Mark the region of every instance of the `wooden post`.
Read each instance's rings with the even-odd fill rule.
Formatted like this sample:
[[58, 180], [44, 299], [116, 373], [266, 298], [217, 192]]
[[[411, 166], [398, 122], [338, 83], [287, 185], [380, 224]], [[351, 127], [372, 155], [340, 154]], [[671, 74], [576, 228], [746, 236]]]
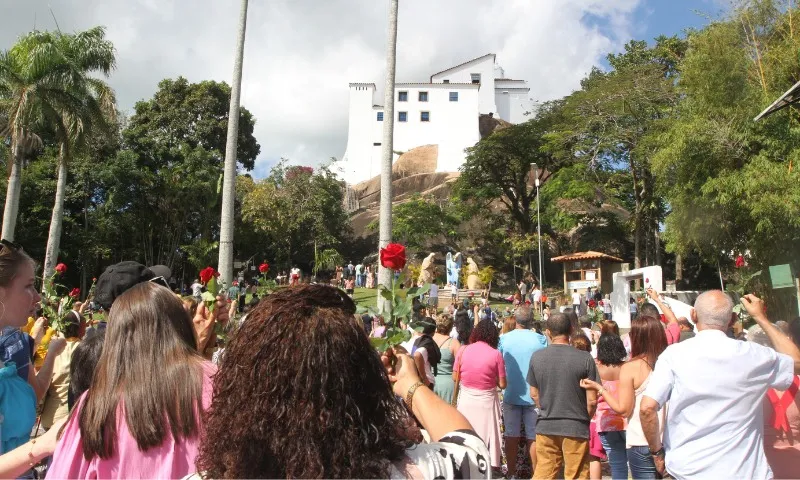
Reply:
[[800, 277], [799, 277], [795, 279], [796, 293], [798, 308], [798, 313], [800, 316]]

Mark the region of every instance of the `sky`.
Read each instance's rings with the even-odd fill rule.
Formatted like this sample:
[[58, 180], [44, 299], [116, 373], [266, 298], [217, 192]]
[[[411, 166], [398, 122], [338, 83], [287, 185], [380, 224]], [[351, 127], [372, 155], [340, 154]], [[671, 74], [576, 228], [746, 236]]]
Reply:
[[[527, 79], [534, 101], [551, 100], [571, 93], [594, 64], [603, 66], [606, 53], [619, 51], [629, 39], [651, 39], [660, 34], [680, 34], [688, 27], [701, 27], [725, 11], [724, 0], [400, 0], [397, 65], [397, 82], [428, 81], [429, 75], [487, 53], [495, 53], [508, 78]], [[295, 164], [315, 166], [344, 154], [347, 138], [348, 82], [371, 82], [382, 86], [385, 73], [386, 32], [389, 0], [250, 0], [241, 102], [256, 118], [255, 135], [262, 148], [253, 175], [258, 178], [266, 176], [271, 168], [282, 156]], [[18, 37], [35, 28], [42, 30], [57, 28], [68, 33], [102, 24], [117, 50], [117, 68], [108, 80], [115, 90], [121, 110], [133, 114], [135, 102], [152, 97], [161, 79], [183, 76], [194, 82], [210, 79], [231, 82], [240, 4], [239, 0], [0, 0], [0, 49], [8, 49]]]

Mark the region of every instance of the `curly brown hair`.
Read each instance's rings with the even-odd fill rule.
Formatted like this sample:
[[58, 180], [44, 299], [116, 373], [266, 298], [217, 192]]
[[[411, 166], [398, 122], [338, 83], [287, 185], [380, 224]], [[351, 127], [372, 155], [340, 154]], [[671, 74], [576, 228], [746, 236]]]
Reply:
[[196, 466], [208, 478], [389, 478], [391, 463], [402, 458], [410, 441], [397, 433], [405, 429], [409, 418], [404, 406], [395, 397], [381, 359], [353, 315], [356, 310], [352, 300], [339, 289], [324, 285], [304, 285], [270, 294], [254, 309], [228, 344], [214, 383], [212, 404], [206, 415], [206, 425]]
[[499, 336], [498, 329], [491, 320], [485, 319], [478, 322], [478, 323], [472, 331], [470, 335], [469, 342], [470, 344], [482, 341], [486, 343], [493, 348], [497, 349], [499, 342]]

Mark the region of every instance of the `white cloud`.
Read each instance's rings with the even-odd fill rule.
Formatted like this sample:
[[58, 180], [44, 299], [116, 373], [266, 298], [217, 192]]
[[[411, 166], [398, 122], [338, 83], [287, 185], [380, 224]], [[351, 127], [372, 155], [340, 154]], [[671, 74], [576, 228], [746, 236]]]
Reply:
[[[344, 153], [347, 131], [348, 82], [359, 81], [373, 82], [383, 88], [388, 0], [256, 0], [250, 2], [242, 96], [243, 104], [257, 117], [256, 136], [263, 149], [254, 174], [262, 177], [277, 158], [286, 157], [297, 163], [313, 165]], [[579, 86], [579, 81], [607, 52], [617, 50], [632, 36], [633, 14], [641, 0], [402, 0], [400, 5], [397, 81], [426, 81], [430, 74], [486, 53], [494, 52], [509, 77], [529, 80], [532, 97], [542, 101], [567, 94]], [[239, 4], [237, 0], [65, 0], [50, 3], [61, 29], [69, 32], [100, 24], [106, 27], [118, 50], [118, 67], [110, 82], [117, 92], [122, 108], [131, 112], [135, 101], [151, 97], [161, 79], [182, 75], [193, 81], [208, 79], [230, 81]], [[0, 0], [0, 48], [8, 48], [16, 37], [34, 28], [54, 28], [47, 0]], [[586, 17], [600, 19], [609, 28], [597, 29]]]

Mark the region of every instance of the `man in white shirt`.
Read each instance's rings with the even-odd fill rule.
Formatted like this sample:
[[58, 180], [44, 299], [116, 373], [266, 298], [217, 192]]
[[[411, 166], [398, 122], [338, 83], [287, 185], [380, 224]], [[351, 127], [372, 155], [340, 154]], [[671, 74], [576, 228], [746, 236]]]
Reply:
[[194, 283], [190, 286], [190, 287], [192, 291], [192, 296], [198, 299], [202, 296], [202, 292], [203, 286], [199, 281], [199, 279], [195, 279]]
[[542, 292], [539, 286], [535, 284], [532, 286], [533, 290], [531, 295], [531, 299], [535, 309], [537, 310], [539, 309], [539, 305], [541, 301]]
[[524, 280], [521, 280], [519, 285], [518, 286], [519, 291], [524, 302], [524, 300], [527, 294], [527, 286]]
[[577, 290], [578, 289], [574, 289], [572, 295], [572, 299], [573, 311], [574, 311], [576, 315], [580, 316], [581, 298], [580, 292], [579, 294]]
[[[747, 311], [763, 329], [775, 346], [774, 350], [752, 343], [728, 338], [725, 332], [733, 318], [733, 302], [724, 292], [716, 290], [702, 293], [696, 300], [692, 316], [699, 330], [694, 338], [670, 346], [659, 357], [641, 402], [641, 423], [657, 468], [662, 473], [666, 470], [676, 478], [773, 478], [764, 453], [762, 403], [768, 388], [787, 389], [800, 371], [800, 350], [767, 319], [761, 299], [747, 294], [741, 301]], [[658, 425], [657, 411], [668, 402], [668, 413], [663, 435], [663, 447]]]
[[439, 288], [437, 284], [434, 282], [430, 284], [430, 288], [428, 296], [428, 306], [435, 311], [438, 309], [438, 304]]

